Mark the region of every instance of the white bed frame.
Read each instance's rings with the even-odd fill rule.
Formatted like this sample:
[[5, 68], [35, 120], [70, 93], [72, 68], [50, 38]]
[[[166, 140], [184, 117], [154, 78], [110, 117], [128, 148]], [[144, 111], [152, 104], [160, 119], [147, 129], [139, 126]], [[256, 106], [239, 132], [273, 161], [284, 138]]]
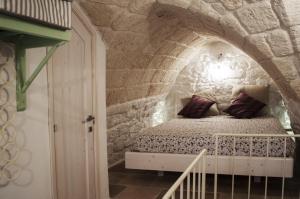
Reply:
[[[294, 161], [293, 158], [267, 158], [263, 157], [225, 156], [218, 156], [218, 168], [217, 173], [220, 174], [233, 175], [258, 176], [281, 177], [283, 176], [288, 177], [293, 177], [293, 166]], [[198, 155], [182, 154], [152, 153], [132, 152], [125, 152], [125, 167], [128, 169], [155, 170], [160, 171], [168, 171], [183, 172], [191, 163]], [[207, 155], [206, 169], [206, 173], [213, 174], [215, 173], [215, 161], [216, 157], [213, 155]]]
[[[300, 138], [300, 135], [291, 135], [285, 134], [281, 135], [275, 134], [216, 134], [216, 149], [215, 147], [216, 155], [207, 155], [206, 169], [206, 173], [217, 174], [237, 175], [256, 176], [281, 177], [288, 178], [294, 177], [293, 176], [294, 161], [292, 157], [286, 157], [286, 149], [287, 139], [292, 139]], [[268, 139], [267, 145], [267, 152], [269, 150], [270, 138], [276, 137], [285, 139], [284, 153], [284, 157], [269, 157], [268, 152], [266, 157], [252, 157], [252, 153], [248, 156], [226, 156], [222, 156], [218, 155], [218, 139], [223, 136], [234, 137], [234, 149], [235, 147], [236, 137], [249, 137], [251, 141], [250, 144], [250, 151], [252, 151], [253, 137], [262, 137]], [[184, 154], [152, 153], [142, 152], [125, 152], [125, 168], [130, 169], [155, 170], [160, 171], [174, 171], [181, 172], [185, 170], [198, 155]]]

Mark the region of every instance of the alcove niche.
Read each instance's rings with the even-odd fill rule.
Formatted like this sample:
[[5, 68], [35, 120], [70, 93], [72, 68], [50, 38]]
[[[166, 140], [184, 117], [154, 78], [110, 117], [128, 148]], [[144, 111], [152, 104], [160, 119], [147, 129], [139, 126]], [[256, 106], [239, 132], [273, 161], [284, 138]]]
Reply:
[[183, 99], [191, 97], [194, 94], [202, 96], [208, 96], [212, 98], [217, 102], [220, 113], [222, 116], [222, 110], [228, 106], [233, 98], [232, 95], [232, 89], [238, 86], [253, 85], [257, 85], [268, 86], [268, 92], [269, 100], [267, 107], [259, 114], [273, 116], [279, 119], [284, 128], [289, 129], [291, 128], [290, 121], [283, 99], [276, 85], [272, 79], [263, 69], [259, 64], [243, 52], [232, 45], [224, 41], [215, 39], [210, 39], [198, 49], [198, 51], [193, 57], [189, 63], [185, 65], [178, 75], [170, 91], [166, 96], [165, 100], [160, 101], [157, 105], [153, 116], [152, 125], [157, 125], [161, 123], [177, 117], [177, 113], [183, 108]]

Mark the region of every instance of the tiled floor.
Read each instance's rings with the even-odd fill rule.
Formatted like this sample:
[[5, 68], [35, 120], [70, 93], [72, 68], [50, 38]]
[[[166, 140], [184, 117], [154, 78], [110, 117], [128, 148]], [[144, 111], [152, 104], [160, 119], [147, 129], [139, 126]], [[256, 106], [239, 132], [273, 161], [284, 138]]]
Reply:
[[[158, 176], [158, 173], [154, 171], [132, 170], [128, 170], [124, 168], [124, 162], [114, 167], [109, 170], [110, 192], [111, 199], [161, 199], [164, 194], [178, 178], [181, 173], [165, 172], [163, 176]], [[231, 199], [231, 176], [218, 176], [218, 199]], [[290, 199], [300, 199], [300, 184], [299, 180], [291, 179], [293, 180], [288, 179], [285, 183], [285, 198]], [[242, 199], [247, 198], [248, 182], [248, 177], [236, 177], [235, 182], [235, 199]], [[282, 180], [277, 178], [269, 178], [268, 189], [268, 199], [277, 199], [281, 198], [281, 184]], [[255, 182], [252, 177], [251, 192], [251, 199], [257, 199], [264, 198], [264, 188], [265, 182], [263, 178], [260, 182]], [[213, 188], [214, 180], [213, 175], [207, 175], [206, 199], [210, 199], [213, 198]]]

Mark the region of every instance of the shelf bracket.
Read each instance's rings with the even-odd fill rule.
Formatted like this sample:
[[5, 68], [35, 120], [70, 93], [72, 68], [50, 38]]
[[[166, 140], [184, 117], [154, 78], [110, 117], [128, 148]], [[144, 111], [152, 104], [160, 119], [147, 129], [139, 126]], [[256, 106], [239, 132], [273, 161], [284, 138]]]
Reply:
[[[15, 44], [16, 78], [16, 91], [17, 111], [24, 111], [26, 108], [26, 92], [32, 83], [47, 63], [58, 47], [66, 42], [70, 41], [71, 37], [71, 30], [62, 30], [50, 27], [40, 24], [33, 23], [22, 19], [6, 15], [0, 13], [0, 40], [6, 42]], [[35, 48], [38, 47], [50, 47], [46, 55], [42, 60], [28, 79], [26, 74], [27, 70], [26, 63], [26, 49]]]
[[35, 69], [28, 79], [27, 80], [26, 73], [27, 69], [26, 62], [26, 46], [21, 43], [23, 42], [16, 42], [16, 93], [17, 111], [22, 111], [26, 110], [27, 103], [26, 100], [26, 92], [32, 83], [36, 78], [41, 71], [47, 64], [49, 60], [52, 56], [58, 47], [65, 43], [66, 42], [59, 42], [51, 47], [47, 52], [46, 56], [45, 56]]

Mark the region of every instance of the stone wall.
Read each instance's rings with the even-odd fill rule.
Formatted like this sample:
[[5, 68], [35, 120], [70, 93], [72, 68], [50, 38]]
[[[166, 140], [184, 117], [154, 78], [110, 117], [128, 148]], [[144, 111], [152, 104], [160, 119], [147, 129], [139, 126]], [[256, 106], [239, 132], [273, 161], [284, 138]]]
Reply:
[[[149, 97], [168, 94], [172, 88], [179, 72], [194, 59], [197, 53], [208, 40], [215, 39], [222, 39], [242, 50], [262, 67], [272, 79], [280, 91], [288, 107], [294, 129], [300, 133], [300, 113], [299, 109], [300, 101], [300, 61], [300, 0], [294, 0], [173, 0], [82, 0], [81, 4], [103, 37], [107, 48], [107, 106], [113, 106], [130, 102], [130, 101]], [[159, 103], [160, 110], [166, 109], [168, 101]], [[162, 116], [167, 118], [168, 114]]]
[[[221, 38], [237, 46], [261, 65], [274, 80], [283, 94], [289, 98], [296, 99], [300, 93], [299, 64], [300, 49], [299, 45], [300, 9], [300, 1], [296, 0], [237, 0], [233, 1], [225, 0], [126, 0], [119, 1], [113, 0], [84, 0], [81, 4], [101, 33], [107, 45], [108, 52], [107, 73], [107, 103], [111, 105], [151, 96], [168, 93], [172, 87], [178, 73], [186, 63], [190, 61], [194, 53], [203, 43], [205, 39], [215, 37]], [[291, 75], [289, 68], [296, 72]], [[289, 60], [289, 64], [280, 64], [285, 62]]]
[[107, 108], [107, 129], [108, 141], [108, 157], [109, 165], [112, 165], [124, 159], [125, 151], [130, 150], [136, 135], [143, 129], [150, 126], [156, 125], [160, 118], [156, 118], [157, 105], [162, 101], [164, 101], [164, 96], [155, 97], [144, 99], [136, 100], [129, 102], [121, 104], [111, 106]]
[[209, 93], [217, 101], [219, 106], [223, 107], [229, 104], [231, 100], [232, 88], [237, 85], [269, 85], [269, 102], [267, 112], [280, 119], [283, 125], [288, 128], [290, 127], [290, 121], [283, 103], [283, 100], [275, 84], [265, 71], [252, 59], [238, 49], [227, 43], [220, 41], [210, 41], [200, 49], [198, 54], [193, 61], [186, 66], [179, 74], [173, 87], [167, 98], [167, 105], [173, 107], [173, 109], [169, 108], [168, 110], [173, 112], [168, 115], [172, 117], [176, 117], [176, 115], [182, 107], [181, 98], [191, 97], [194, 94]]
[[94, 24], [102, 35], [107, 47], [107, 106], [152, 96], [168, 93], [172, 87], [179, 72], [192, 59], [194, 54], [208, 38], [221, 38], [241, 49], [263, 67], [273, 80], [282, 94], [288, 107], [295, 130], [300, 132], [300, 119], [294, 116], [299, 114], [297, 108], [300, 104], [300, 62], [300, 33], [300, 1], [296, 0], [196, 0], [85, 0], [80, 2]]

